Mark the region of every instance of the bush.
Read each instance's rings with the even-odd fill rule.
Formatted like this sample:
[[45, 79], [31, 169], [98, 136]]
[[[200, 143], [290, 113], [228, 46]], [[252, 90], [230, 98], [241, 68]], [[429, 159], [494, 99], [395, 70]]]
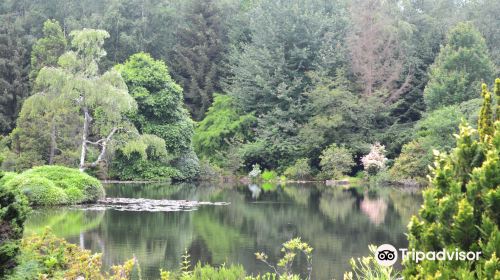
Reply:
[[29, 209], [27, 200], [18, 190], [6, 188], [3, 184], [0, 184], [0, 279], [3, 279], [17, 263], [17, 256], [19, 252], [20, 239], [22, 238], [24, 225]]
[[214, 280], [235, 280], [246, 279], [245, 277], [246, 273], [244, 269], [241, 265], [235, 265], [227, 266], [223, 265], [220, 267], [215, 267], [208, 265], [201, 265], [199, 262], [193, 269], [192, 271], [183, 271], [177, 274], [167, 271], [161, 270], [161, 280], [172, 280], [176, 279], [183, 280], [203, 280], [207, 279]]
[[294, 179], [298, 179], [302, 180], [311, 178], [312, 176], [312, 172], [311, 168], [309, 164], [309, 159], [305, 158], [301, 158], [303, 159], [298, 159], [293, 165], [289, 167], [284, 171], [284, 175], [287, 177]]
[[265, 181], [274, 181], [278, 176], [279, 175], [275, 172], [277, 171], [270, 170], [272, 171], [266, 170], [263, 173], [262, 171], [261, 178]]
[[114, 158], [110, 167], [110, 177], [121, 180], [140, 180], [163, 181], [167, 181], [174, 177], [181, 176], [179, 171], [175, 168], [171, 166], [169, 162], [171, 158], [166, 149], [166, 144], [164, 140], [154, 135], [144, 134], [130, 139], [122, 146], [116, 149]]
[[478, 112], [482, 101], [478, 98], [457, 105], [447, 106], [433, 111], [427, 114], [420, 120], [416, 123], [414, 139], [405, 145], [395, 162], [391, 170], [391, 175], [395, 178], [400, 180], [405, 179], [412, 179], [422, 184], [427, 182], [426, 176], [429, 174], [427, 166], [433, 164], [433, 158], [432, 149], [448, 152], [454, 147], [455, 140], [453, 135], [457, 133], [459, 125], [462, 119], [466, 119], [469, 123], [476, 124], [478, 121]]
[[212, 164], [209, 161], [205, 160], [201, 160], [200, 163], [200, 171], [198, 177], [201, 180], [208, 181], [221, 179], [221, 178], [223, 171], [219, 167]]
[[393, 166], [390, 170], [391, 177], [398, 180], [411, 179], [422, 184], [426, 183], [426, 176], [428, 173], [428, 167], [432, 162], [432, 155], [429, 153], [432, 149], [430, 145], [425, 138], [418, 138], [404, 145], [401, 153], [395, 161]]
[[5, 183], [13, 178], [18, 175], [17, 173], [13, 172], [3, 172], [3, 174], [1, 178], [0, 179], [0, 185], [5, 185]]
[[321, 161], [320, 160], [321, 172], [321, 177], [330, 179], [331, 178], [335, 179], [339, 179], [347, 173], [351, 171], [351, 169], [355, 164], [351, 153], [348, 149], [344, 147], [340, 147], [335, 144], [333, 144], [323, 150], [320, 157]]
[[68, 197], [64, 191], [64, 190], [56, 186], [53, 181], [46, 178], [41, 177], [37, 177], [31, 176], [27, 174], [20, 174], [12, 179], [6, 183], [6, 187], [12, 189], [17, 189], [21, 191], [27, 197], [31, 204], [36, 205], [57, 205], [64, 204], [68, 203]]
[[[482, 252], [480, 259], [474, 262], [470, 261], [440, 261], [424, 260], [418, 263], [407, 261], [403, 273], [405, 279], [498, 279], [500, 268], [500, 232], [498, 228], [500, 221], [500, 120], [498, 116], [493, 130], [484, 130], [485, 122], [479, 121], [479, 129], [491, 133], [478, 140], [478, 132], [465, 124], [461, 126], [459, 135], [456, 141], [457, 147], [448, 154], [437, 153], [429, 187], [423, 192], [424, 202], [418, 216], [413, 217], [409, 225], [409, 252], [413, 249], [423, 251], [439, 251], [443, 249], [452, 251], [458, 248], [462, 251]], [[497, 79], [496, 87], [500, 87], [500, 80]], [[481, 116], [493, 119], [490, 112], [490, 116]]]
[[395, 271], [392, 266], [387, 267], [385, 266], [381, 266], [375, 258], [375, 255], [377, 247], [374, 245], [370, 245], [369, 248], [371, 255], [367, 257], [363, 257], [356, 260], [353, 258], [350, 259], [350, 263], [352, 270], [348, 272], [344, 273], [344, 280], [353, 280], [357, 279], [370, 280], [392, 280], [401, 279], [399, 272]]
[[385, 156], [385, 147], [379, 143], [374, 143], [371, 147], [369, 154], [365, 155], [361, 160], [365, 170], [369, 176], [373, 176], [385, 169], [387, 160]]
[[178, 176], [173, 177], [173, 179], [180, 180], [185, 180], [192, 179], [196, 178], [199, 173], [200, 169], [200, 165], [199, 160], [196, 154], [191, 150], [184, 152], [175, 162], [174, 166], [179, 172]]
[[56, 186], [65, 190], [71, 187], [75, 187], [83, 191], [85, 196], [85, 200], [81, 201], [81, 203], [92, 202], [104, 197], [105, 195], [104, 188], [99, 180], [91, 176], [76, 169], [60, 166], [39, 166], [21, 173], [33, 176], [38, 176], [46, 178], [53, 181]]
[[13, 280], [36, 279], [93, 279], [102, 280], [106, 279], [115, 280], [121, 280], [130, 279], [131, 274], [134, 264], [134, 260], [127, 261], [124, 265], [113, 266], [110, 273], [102, 274], [102, 263], [100, 254], [93, 254], [88, 250], [82, 249], [76, 245], [68, 243], [63, 239], [57, 238], [48, 231], [41, 235], [35, 235], [26, 238], [22, 240], [21, 254], [19, 258], [20, 262], [9, 279]]
[[260, 176], [262, 172], [259, 164], [254, 164], [253, 166], [252, 164], [252, 169], [248, 174], [248, 175], [250, 178], [255, 180], [256, 179]]
[[10, 179], [5, 179], [5, 185], [10, 188], [14, 189], [18, 189], [26, 195], [32, 205], [53, 205], [73, 203], [82, 203], [93, 202], [105, 196], [104, 188], [99, 180], [79, 171], [80, 170], [59, 166], [39, 166], [17, 175], [7, 173], [5, 177], [10, 177]]

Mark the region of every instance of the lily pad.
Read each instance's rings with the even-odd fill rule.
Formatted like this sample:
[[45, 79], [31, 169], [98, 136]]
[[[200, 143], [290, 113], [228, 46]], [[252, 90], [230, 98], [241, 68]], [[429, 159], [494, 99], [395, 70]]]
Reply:
[[102, 210], [111, 209], [119, 211], [135, 211], [158, 212], [187, 211], [197, 210], [199, 206], [209, 205], [214, 206], [225, 206], [231, 204], [227, 202], [206, 202], [200, 201], [178, 200], [161, 200], [138, 198], [105, 198], [99, 200], [94, 204], [75, 206], [80, 209], [87, 210]]

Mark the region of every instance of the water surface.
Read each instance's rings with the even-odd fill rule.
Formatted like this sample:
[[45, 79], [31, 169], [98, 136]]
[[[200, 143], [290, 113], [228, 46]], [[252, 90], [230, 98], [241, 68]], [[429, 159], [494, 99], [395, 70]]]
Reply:
[[[105, 186], [108, 197], [189, 200], [217, 202], [230, 202], [225, 206], [204, 205], [190, 211], [160, 212], [101, 210], [86, 210], [66, 208], [36, 209], [27, 222], [25, 234], [41, 232], [45, 226], [50, 226], [55, 234], [94, 252], [102, 253], [105, 267], [121, 263], [134, 256], [138, 259], [144, 279], [159, 279], [159, 268], [176, 269], [186, 249], [190, 255], [193, 263], [199, 262], [215, 265], [226, 263], [240, 263], [249, 273], [268, 272], [269, 268], [255, 259], [254, 253], [260, 251], [267, 253], [271, 262], [276, 262], [281, 255], [281, 244], [289, 239], [300, 236], [314, 248], [313, 261], [313, 279], [342, 279], [343, 272], [350, 268], [348, 262], [350, 258], [368, 255], [368, 244], [390, 243], [397, 247], [405, 247], [407, 243], [404, 233], [411, 215], [416, 213], [421, 203], [420, 194], [388, 188], [369, 190], [361, 188], [353, 189], [326, 186], [321, 184], [276, 186], [268, 184], [260, 187], [256, 185], [244, 186], [141, 184], [111, 184]], [[305, 259], [299, 257], [296, 264], [297, 272], [305, 272]]]

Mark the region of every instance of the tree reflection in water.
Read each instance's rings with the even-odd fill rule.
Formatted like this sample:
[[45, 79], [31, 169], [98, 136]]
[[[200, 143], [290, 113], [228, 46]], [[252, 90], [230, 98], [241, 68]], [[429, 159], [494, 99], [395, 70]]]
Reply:
[[[404, 233], [411, 214], [416, 213], [421, 202], [420, 195], [387, 188], [371, 191], [330, 187], [321, 184], [274, 186], [258, 186], [174, 185], [151, 184], [147, 185], [107, 185], [107, 193], [112, 196], [121, 197], [160, 199], [181, 199], [203, 201], [224, 201], [232, 203], [226, 206], [201, 206], [197, 211], [181, 212], [134, 212], [107, 210], [99, 212], [91, 211], [51, 209], [39, 209], [29, 220], [26, 232], [40, 232], [46, 224], [55, 226], [54, 233], [79, 245], [81, 236], [86, 248], [98, 252], [103, 252], [103, 261], [106, 266], [117, 264], [135, 255], [140, 263], [145, 279], [153, 279], [158, 277], [159, 268], [177, 269], [182, 254], [188, 249], [193, 263], [199, 261], [216, 265], [224, 263], [241, 263], [250, 272], [265, 272], [269, 269], [255, 259], [254, 252], [265, 251], [273, 262], [280, 258], [281, 243], [299, 235], [314, 248], [313, 263], [313, 279], [340, 279], [344, 271], [349, 268], [348, 258], [368, 255], [368, 244], [390, 243], [396, 246], [407, 246]], [[306, 266], [305, 260], [298, 258], [297, 272], [305, 272]]]

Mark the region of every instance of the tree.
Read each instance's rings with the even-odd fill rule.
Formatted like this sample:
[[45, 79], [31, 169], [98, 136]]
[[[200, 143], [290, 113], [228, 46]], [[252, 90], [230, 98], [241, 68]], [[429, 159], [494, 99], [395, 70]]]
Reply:
[[498, 47], [500, 43], [500, 21], [496, 20], [489, 20], [496, 17], [500, 8], [500, 2], [495, 0], [481, 0], [479, 1], [473, 1], [464, 7], [466, 10], [468, 20], [471, 20], [485, 38], [491, 57], [496, 67], [496, 75], [500, 74], [500, 51]]
[[[114, 134], [122, 130], [128, 130], [128, 123], [123, 119], [125, 112], [133, 111], [136, 107], [135, 101], [128, 93], [127, 86], [118, 72], [112, 70], [100, 75], [98, 71], [98, 62], [106, 53], [102, 48], [105, 39], [109, 36], [107, 32], [102, 30], [85, 29], [78, 31], [74, 31], [70, 33], [72, 50], [65, 53], [58, 59], [58, 67], [45, 67], [40, 70], [35, 85], [35, 94], [26, 100], [18, 128], [22, 131], [18, 131], [11, 136], [15, 140], [11, 147], [21, 155], [32, 148], [28, 155], [33, 155], [41, 161], [53, 163], [53, 157], [56, 153], [58, 137], [64, 141], [78, 135], [79, 140], [72, 142], [70, 149], [74, 154], [80, 148], [78, 166], [82, 171], [90, 167], [95, 167], [105, 163], [109, 145], [113, 138]], [[25, 147], [20, 150], [16, 149], [25, 144], [25, 139], [15, 137], [26, 136], [33, 144], [42, 146], [33, 150], [33, 147]], [[38, 143], [39, 139], [33, 139], [32, 136], [50, 134], [49, 141]], [[89, 163], [88, 158], [90, 146], [96, 147], [96, 157]], [[61, 127], [69, 129], [69, 135], [61, 134]], [[44, 157], [40, 149], [50, 151], [48, 157]], [[42, 123], [39, 127], [31, 125], [32, 120]]]
[[33, 83], [35, 81], [39, 71], [44, 67], [49, 66], [56, 67], [59, 57], [66, 51], [67, 45], [67, 41], [60, 25], [56, 20], [47, 20], [43, 26], [43, 37], [37, 40], [33, 46], [31, 53], [31, 61], [30, 78]]
[[459, 126], [462, 119], [474, 124], [478, 124], [478, 110], [481, 105], [481, 100], [477, 99], [473, 99], [457, 105], [446, 106], [427, 113], [414, 126], [410, 132], [411, 141], [404, 145], [401, 152], [396, 158], [393, 166], [390, 171], [393, 177], [399, 179], [413, 179], [423, 184], [427, 184], [428, 166], [432, 165], [434, 156], [432, 150], [439, 150], [443, 152], [448, 152], [455, 147], [455, 139], [453, 135], [459, 133]]
[[29, 94], [30, 90], [28, 81], [29, 61], [29, 41], [27, 37], [23, 35], [22, 29], [14, 16], [10, 15], [1, 18], [0, 37], [0, 133], [4, 134], [8, 133], [14, 128], [16, 119], [20, 110], [22, 102]]
[[344, 175], [350, 172], [352, 167], [356, 166], [351, 153], [347, 148], [333, 144], [321, 152], [320, 160], [321, 158], [320, 164], [322, 171], [324, 177], [329, 178], [340, 179]]
[[474, 98], [474, 89], [478, 88], [481, 82], [491, 82], [494, 72], [494, 66], [489, 57], [487, 48], [484, 39], [471, 23], [465, 22], [458, 25], [450, 30], [447, 40], [447, 44], [441, 48], [439, 54], [434, 63], [430, 68], [429, 75], [429, 81], [424, 91], [424, 99], [428, 110], [433, 110], [443, 106], [457, 104]]
[[[478, 132], [465, 124], [461, 126], [459, 135], [456, 141], [456, 148], [448, 154], [437, 153], [431, 176], [430, 187], [423, 191], [424, 202], [418, 216], [413, 217], [409, 225], [409, 251], [413, 249], [425, 251], [455, 250], [481, 252], [481, 257], [472, 263], [467, 261], [456, 261], [424, 260], [417, 263], [407, 260], [403, 274], [406, 279], [424, 279], [440, 277], [448, 279], [496, 279], [500, 270], [500, 232], [498, 228], [500, 221], [500, 122], [496, 121], [493, 129], [487, 137], [477, 140]], [[489, 139], [493, 141], [483, 141]]]
[[[128, 93], [127, 86], [118, 72], [112, 70], [101, 75], [97, 72], [99, 60], [107, 54], [102, 47], [105, 39], [110, 35], [103, 30], [84, 29], [80, 31], [74, 31], [70, 33], [72, 47], [76, 50], [67, 53], [61, 57], [59, 63], [62, 69], [54, 69], [62, 72], [64, 78], [68, 79], [69, 93], [63, 93], [62, 97], [75, 101], [83, 117], [81, 148], [79, 167], [81, 171], [89, 167], [95, 167], [105, 161], [104, 156], [106, 155], [107, 147], [113, 136], [119, 130], [124, 129], [126, 125], [123, 121], [123, 114], [136, 109], [136, 102]], [[89, 145], [97, 146], [100, 151], [95, 161], [87, 164], [86, 159]], [[47, 82], [46, 87], [51, 87], [55, 81], [41, 79], [40, 83]], [[94, 125], [91, 123], [96, 117]], [[43, 68], [47, 71], [52, 71], [47, 68]]]
[[[256, 2], [248, 12], [248, 31], [249, 41], [238, 46], [230, 56], [230, 70], [232, 75], [228, 80], [226, 92], [234, 98], [236, 105], [243, 114], [253, 113], [258, 119], [255, 141], [243, 145], [247, 166], [259, 162], [266, 168], [284, 167], [293, 164], [301, 155], [302, 145], [298, 136], [300, 127], [309, 118], [309, 113], [306, 109], [307, 97], [303, 94], [311, 82], [306, 73], [319, 69], [326, 60], [337, 56], [328, 57], [344, 39], [346, 22], [345, 15], [345, 8], [341, 3], [310, 0], [306, 1], [285, 0], [281, 1], [268, 1]], [[337, 60], [328, 65], [336, 65]], [[324, 45], [326, 41], [329, 48]], [[328, 49], [332, 52], [324, 52]]]
[[164, 140], [168, 152], [173, 158], [173, 165], [183, 173], [178, 179], [185, 179], [195, 177], [198, 167], [198, 160], [192, 151], [192, 139], [194, 131], [194, 126], [187, 110], [183, 108], [183, 101], [182, 88], [170, 77], [168, 69], [164, 62], [158, 60], [154, 60], [150, 55], [143, 53], [133, 54], [124, 64], [116, 65], [116, 70], [121, 74], [138, 106], [137, 112], [130, 115], [130, 118], [140, 134], [149, 134], [158, 136]]
[[493, 135], [494, 128], [493, 125], [494, 117], [492, 109], [492, 99], [491, 94], [488, 90], [486, 85], [484, 83], [482, 86], [482, 90], [481, 94], [483, 101], [479, 115], [478, 126], [478, 131], [479, 137], [482, 142], [486, 142], [492, 140], [487, 138]]
[[201, 158], [207, 159], [215, 163], [221, 164], [225, 159], [221, 157], [223, 152], [229, 148], [233, 139], [243, 140], [252, 138], [252, 127], [256, 122], [256, 118], [251, 114], [242, 115], [236, 109], [234, 103], [234, 99], [228, 95], [215, 94], [213, 104], [208, 110], [205, 118], [197, 124], [193, 141], [194, 146], [197, 153]]
[[385, 92], [384, 100], [394, 101], [407, 90], [411, 76], [407, 74], [405, 80], [401, 82], [403, 71], [409, 72], [405, 68], [406, 58], [402, 48], [396, 24], [386, 10], [381, 0], [371, 0], [367, 1], [354, 1], [351, 6], [351, 19], [353, 27], [347, 38], [347, 43], [350, 53], [352, 70], [358, 76], [363, 88], [363, 95], [370, 96], [377, 92]]
[[188, 2], [189, 3], [183, 14], [184, 22], [178, 29], [176, 33], [177, 42], [174, 48], [172, 56], [172, 74], [176, 80], [180, 82], [184, 90], [184, 96], [185, 102], [189, 109], [191, 114], [195, 120], [201, 120], [211, 103], [213, 93], [221, 91], [221, 77], [224, 71], [223, 65], [227, 49], [228, 38], [227, 37], [227, 29], [223, 18], [223, 11], [215, 0], [193, 0]]
[[134, 135], [123, 144], [117, 146], [115, 152], [111, 167], [110, 173], [111, 177], [123, 180], [164, 180], [170, 178], [177, 178], [182, 176], [179, 171], [170, 165], [171, 155], [168, 154], [164, 140], [154, 135], [143, 134], [141, 135]]

